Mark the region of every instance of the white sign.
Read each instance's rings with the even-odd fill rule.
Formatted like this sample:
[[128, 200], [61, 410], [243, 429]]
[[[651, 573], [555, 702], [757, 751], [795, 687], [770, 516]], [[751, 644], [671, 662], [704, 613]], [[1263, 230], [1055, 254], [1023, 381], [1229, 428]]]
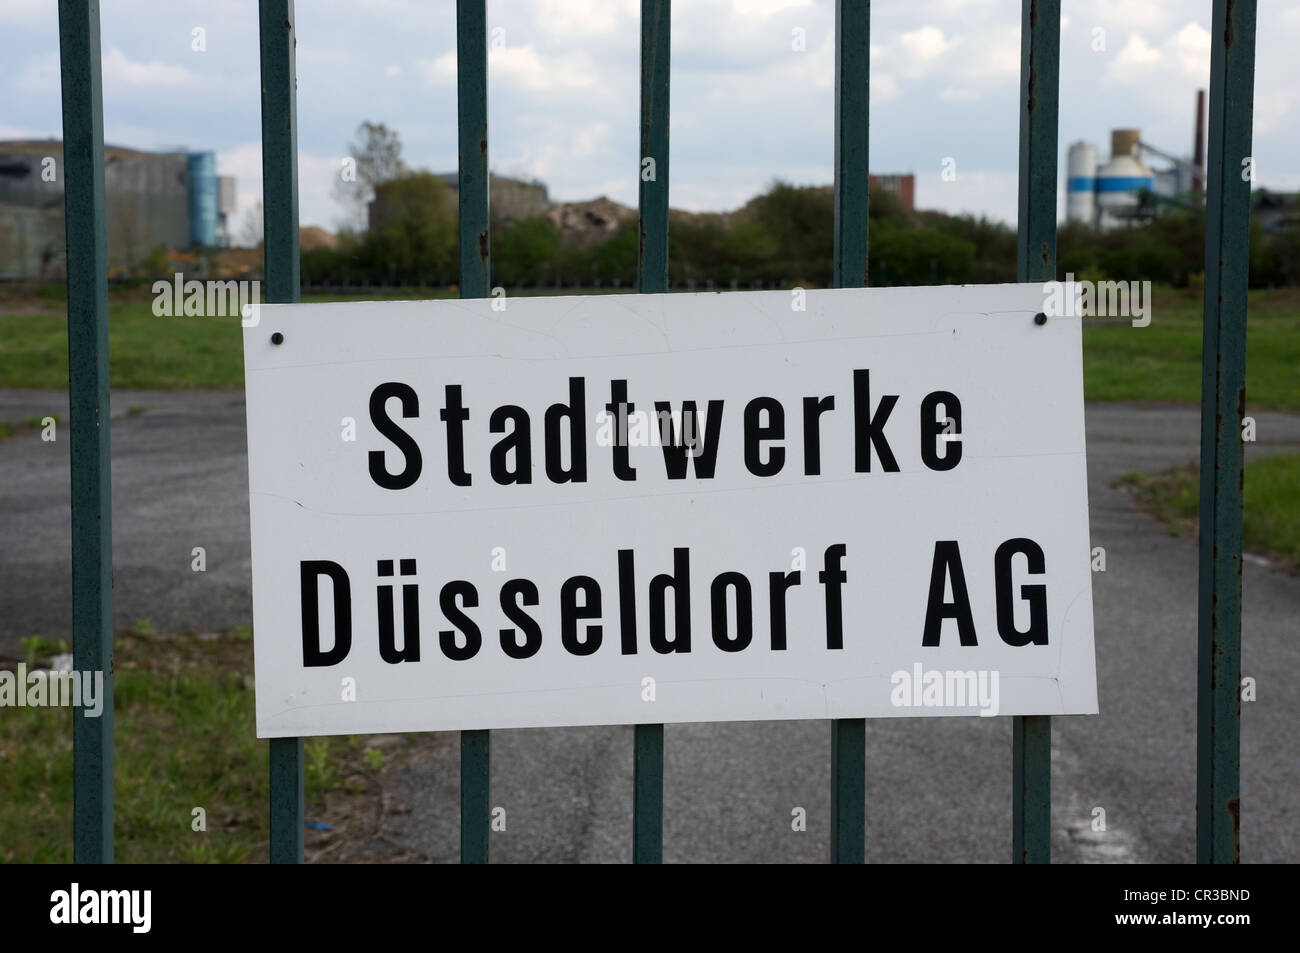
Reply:
[[1079, 317], [1053, 317], [1040, 324], [1042, 285], [262, 305], [245, 336], [258, 736], [731, 720], [1096, 713]]

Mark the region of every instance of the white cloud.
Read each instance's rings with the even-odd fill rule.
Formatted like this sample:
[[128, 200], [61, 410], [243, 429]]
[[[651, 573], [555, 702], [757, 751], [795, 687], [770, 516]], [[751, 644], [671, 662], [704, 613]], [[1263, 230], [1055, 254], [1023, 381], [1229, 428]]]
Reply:
[[52, 4], [47, 5], [29, 0], [0, 0], [0, 23], [13, 27], [43, 24], [57, 25], [57, 8]]
[[1018, 213], [1018, 173], [1014, 171], [969, 171], [961, 169], [955, 181], [943, 181], [938, 170], [917, 175], [915, 200], [917, 208], [938, 210], [953, 214], [972, 212], [1002, 221], [1014, 227]]
[[[671, 204], [698, 210], [735, 208], [776, 178], [829, 184], [833, 152], [834, 4], [826, 0], [681, 0], [673, 6]], [[930, 0], [872, 5], [872, 163], [878, 172], [923, 169], [917, 204], [1015, 219], [1020, 5], [1012, 0]], [[559, 200], [601, 195], [636, 204], [639, 0], [490, 0], [488, 30], [500, 29], [505, 48], [490, 53], [491, 161], [498, 173], [540, 175]], [[298, 37], [301, 221], [328, 226], [344, 214], [330, 197], [336, 159], [361, 120], [383, 121], [400, 132], [409, 164], [447, 172], [456, 166], [455, 5], [424, 0], [371, 0], [363, 17], [352, 4], [301, 1]], [[104, 19], [106, 131], [112, 143], [146, 149], [182, 144], [218, 150], [220, 171], [239, 176], [241, 214], [261, 193], [255, 2], [247, 0], [116, 0]], [[1070, 0], [1062, 40], [1061, 141], [1087, 139], [1107, 153], [1111, 126], [1138, 126], [1148, 140], [1172, 153], [1190, 152], [1193, 94], [1208, 81], [1210, 4], [1199, 0]], [[42, 137], [60, 132], [57, 10], [53, 0], [0, 0], [0, 61], [8, 66], [0, 137]], [[1294, 49], [1300, 41], [1300, 4], [1274, 0], [1259, 9], [1254, 149], [1262, 179], [1270, 188], [1300, 176], [1300, 88], [1294, 81]], [[938, 178], [939, 157], [958, 155], [961, 179], [944, 185]], [[189, 55], [189, 30], [205, 23], [210, 53]], [[1107, 30], [1108, 51], [1091, 51], [1094, 28]], [[807, 52], [791, 51], [793, 27], [805, 29]]]
[[[535, 24], [550, 34], [573, 40], [585, 37], [603, 36], [613, 33], [629, 18], [625, 10], [622, 15], [615, 5], [606, 0], [532, 0], [536, 5]], [[506, 27], [505, 43], [510, 44], [512, 29]]]
[[787, 10], [808, 6], [812, 0], [732, 0], [732, 6], [735, 13], [741, 16], [765, 18]]
[[1118, 55], [1115, 60], [1116, 72], [1134, 67], [1141, 69], [1159, 62], [1161, 58], [1161, 52], [1150, 46], [1144, 38], [1137, 34], [1132, 34]]
[[52, 92], [57, 93], [60, 88], [60, 70], [59, 55], [57, 51], [29, 57], [24, 64], [23, 68], [17, 79], [17, 85], [20, 90], [29, 93]]
[[904, 33], [899, 37], [899, 42], [909, 56], [925, 61], [935, 60], [955, 45], [956, 41], [946, 39], [939, 28], [932, 26], [925, 26], [917, 30]]
[[[334, 184], [341, 168], [342, 158], [309, 154], [300, 150], [298, 156], [299, 200], [299, 221], [303, 227], [316, 226], [332, 230], [342, 221], [343, 211], [332, 198]], [[241, 233], [246, 217], [262, 199], [263, 194], [261, 141], [250, 141], [217, 153], [217, 173], [222, 176], [235, 176], [237, 180], [237, 208], [232, 218], [232, 228], [236, 238]]]
[[597, 78], [587, 55], [577, 51], [571, 51], [566, 55], [543, 58], [532, 45], [515, 47], [509, 46], [489, 52], [489, 73], [491, 77], [527, 90], [531, 94], [551, 94], [558, 91], [593, 90], [597, 88]]
[[881, 73], [871, 76], [869, 90], [872, 103], [883, 103], [897, 97], [898, 93], [898, 85], [893, 76], [887, 73]]
[[1183, 73], [1203, 81], [1208, 80], [1210, 64], [1212, 40], [1210, 32], [1196, 22], [1190, 22], [1175, 34], [1166, 45], [1170, 50]]
[[434, 86], [450, 84], [454, 86], [457, 74], [457, 54], [455, 48], [433, 59], [422, 58], [416, 64], [427, 85]]
[[102, 77], [106, 89], [118, 84], [143, 88], [171, 88], [191, 85], [195, 79], [195, 75], [183, 67], [157, 61], [143, 62], [131, 61], [119, 48], [111, 47], [102, 56]]

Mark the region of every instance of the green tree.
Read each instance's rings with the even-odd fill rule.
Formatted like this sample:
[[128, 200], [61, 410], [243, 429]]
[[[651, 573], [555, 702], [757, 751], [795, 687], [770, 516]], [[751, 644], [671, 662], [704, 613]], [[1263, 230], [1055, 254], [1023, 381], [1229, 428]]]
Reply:
[[492, 272], [495, 280], [504, 285], [537, 285], [544, 278], [544, 265], [554, 267], [553, 260], [561, 248], [562, 236], [557, 226], [545, 216], [518, 220], [506, 230], [499, 240], [494, 241], [492, 251]]
[[870, 258], [873, 284], [903, 285], [952, 284], [969, 281], [974, 270], [975, 247], [972, 242], [952, 236], [936, 228], [929, 227], [913, 228], [885, 227], [872, 236]]
[[382, 123], [363, 122], [357, 127], [356, 138], [347, 145], [348, 154], [343, 161], [334, 185], [334, 195], [349, 211], [349, 217], [353, 224], [364, 226], [368, 204], [374, 199], [376, 186], [395, 180], [407, 171], [401, 156], [402, 150], [399, 134]]
[[406, 173], [386, 185], [384, 191], [385, 212], [382, 227], [370, 234], [365, 259], [375, 277], [388, 280], [442, 280], [454, 268], [457, 258], [456, 216], [446, 186], [437, 175], [424, 171]]

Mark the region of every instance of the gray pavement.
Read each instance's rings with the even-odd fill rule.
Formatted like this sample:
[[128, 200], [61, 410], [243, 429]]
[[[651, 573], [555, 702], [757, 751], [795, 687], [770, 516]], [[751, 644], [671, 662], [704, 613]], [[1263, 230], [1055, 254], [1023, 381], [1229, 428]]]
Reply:
[[[1107, 572], [1093, 575], [1101, 714], [1055, 719], [1053, 766], [1054, 859], [1063, 862], [1190, 862], [1194, 860], [1196, 547], [1136, 511], [1128, 494], [1110, 483], [1131, 470], [1154, 472], [1198, 458], [1199, 416], [1196, 408], [1095, 404], [1087, 409], [1092, 544], [1107, 551]], [[251, 623], [244, 406], [239, 393], [118, 392], [113, 397], [115, 608], [119, 627], [147, 617], [159, 631], [206, 631]], [[665, 859], [669, 861], [823, 861], [827, 855], [829, 804], [829, 724], [822, 721], [670, 725], [665, 729]], [[1004, 861], [1010, 856], [1010, 720], [972, 719], [885, 719], [868, 725], [868, 854], [872, 861]], [[632, 732], [630, 727], [498, 731], [493, 733], [493, 803], [506, 808], [506, 831], [493, 834], [493, 858], [500, 861], [630, 861]], [[1258, 679], [1258, 702], [1243, 704], [1242, 845], [1247, 862], [1300, 862], [1300, 732], [1300, 686], [1292, 675], [1300, 666], [1300, 579], [1248, 557], [1244, 574], [1244, 672]], [[0, 443], [0, 654], [17, 654], [24, 635], [68, 636], [70, 623], [67, 433], [46, 444], [33, 429]], [[381, 840], [435, 862], [457, 859], [458, 749], [450, 736], [430, 754], [391, 773]], [[66, 420], [66, 394], [0, 390], [0, 420], [18, 421], [52, 412]], [[1256, 412], [1259, 438], [1247, 455], [1300, 449], [1300, 417]], [[195, 546], [206, 549], [207, 572], [190, 569]], [[795, 807], [807, 810], [807, 831], [790, 830]], [[1107, 832], [1092, 832], [1093, 811], [1105, 810]]]

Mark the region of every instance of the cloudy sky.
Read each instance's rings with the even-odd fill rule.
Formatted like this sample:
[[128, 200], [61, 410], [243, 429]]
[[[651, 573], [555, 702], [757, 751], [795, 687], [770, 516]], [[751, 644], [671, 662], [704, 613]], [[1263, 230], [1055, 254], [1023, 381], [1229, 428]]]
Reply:
[[[672, 20], [671, 205], [694, 210], [734, 209], [777, 178], [801, 184], [830, 183], [833, 153], [834, 0], [675, 0]], [[918, 207], [988, 215], [1014, 224], [1016, 213], [1019, 0], [877, 0], [872, 5], [870, 158], [873, 172], [915, 172]], [[490, 157], [494, 172], [540, 178], [559, 201], [605, 196], [636, 204], [639, 0], [488, 0], [488, 24], [496, 45], [489, 58]], [[361, 120], [384, 122], [400, 131], [408, 164], [447, 172], [457, 163], [454, 0], [297, 0], [301, 222], [333, 228], [345, 215], [331, 194], [348, 143]], [[239, 177], [241, 214], [261, 196], [257, 0], [105, 0], [102, 5], [103, 77], [106, 141], [141, 149], [184, 148], [217, 152], [219, 172]], [[1191, 153], [1195, 89], [1209, 86], [1211, 0], [1063, 0], [1060, 144], [1089, 140], [1105, 160], [1112, 127], [1138, 127], [1146, 140], [1170, 153]], [[0, 139], [61, 135], [56, 0], [0, 0]], [[1300, 0], [1264, 0], [1259, 6], [1254, 142], [1258, 187], [1300, 190], [1300, 99], [1293, 59], [1300, 44]], [[947, 157], [956, 160], [956, 181], [944, 181], [940, 172]], [[193, 49], [200, 28], [206, 50]]]

